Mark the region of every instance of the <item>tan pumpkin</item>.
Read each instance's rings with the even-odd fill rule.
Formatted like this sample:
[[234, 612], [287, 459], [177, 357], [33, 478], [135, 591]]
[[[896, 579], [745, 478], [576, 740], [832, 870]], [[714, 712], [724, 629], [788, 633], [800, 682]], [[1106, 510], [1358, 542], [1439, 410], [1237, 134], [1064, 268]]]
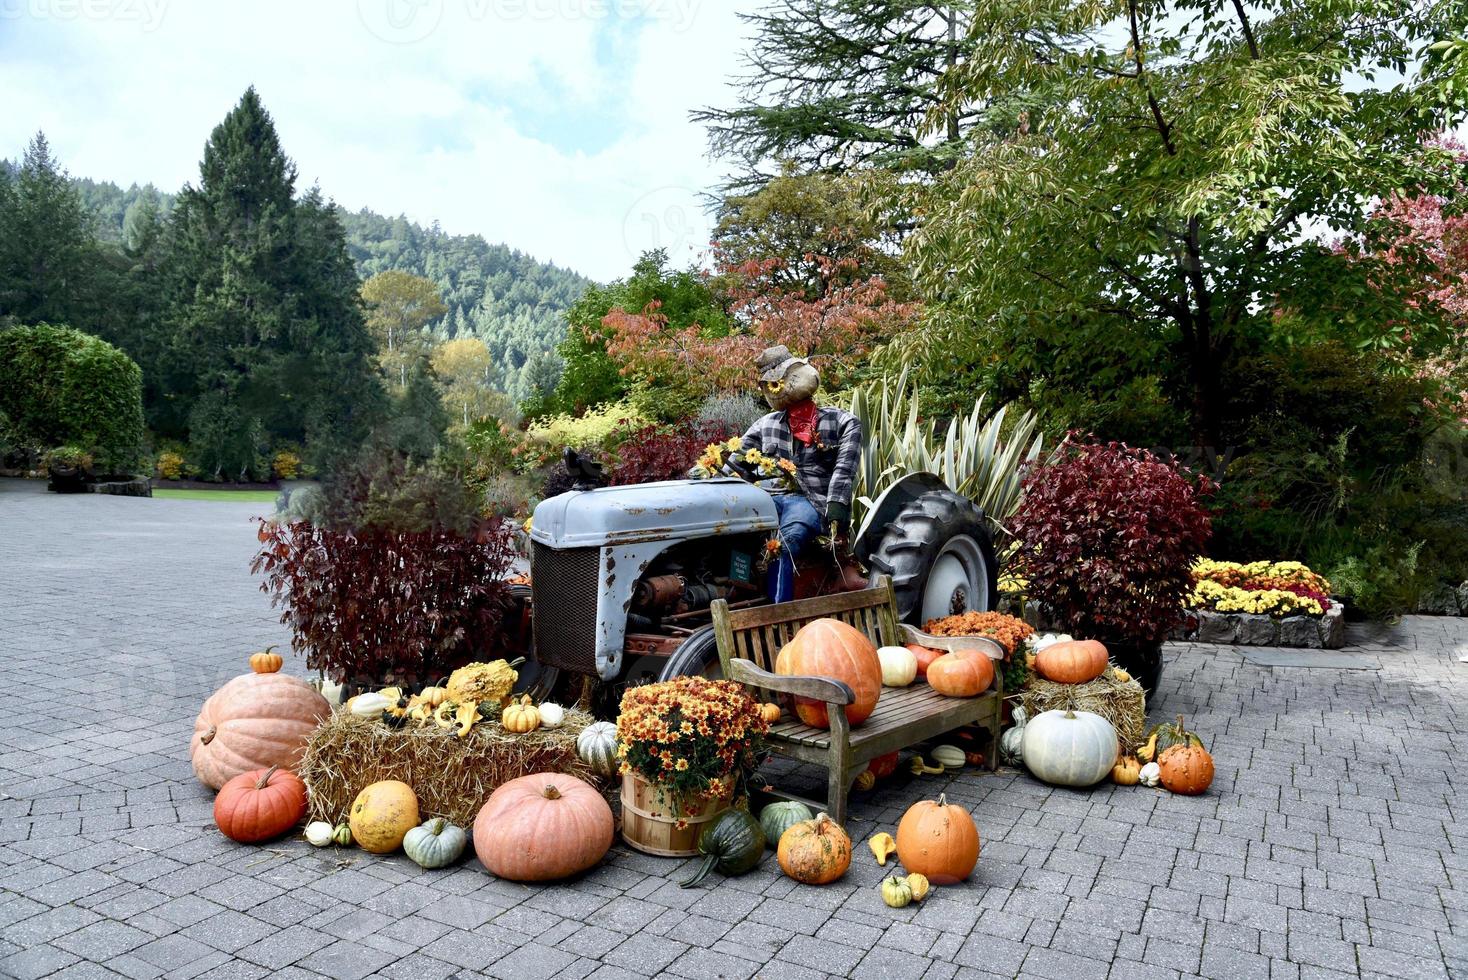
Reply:
[[574, 776], [557, 773], [537, 773], [513, 779], [497, 788], [475, 818], [473, 832], [474, 848], [479, 859], [490, 872], [507, 880], [528, 882], [556, 880], [583, 872], [600, 862], [613, 843], [614, 821], [611, 808], [598, 791]]
[[991, 660], [982, 650], [960, 649], [938, 658], [928, 668], [927, 679], [930, 686], [940, 694], [953, 697], [974, 697], [988, 690], [994, 681], [995, 669]]
[[291, 771], [299, 764], [310, 735], [332, 711], [327, 701], [303, 679], [280, 673], [249, 673], [232, 679], [206, 700], [196, 720], [189, 753], [196, 777], [215, 791], [240, 773], [277, 766]]
[[421, 701], [431, 708], [436, 708], [449, 699], [449, 693], [446, 687], [442, 686], [430, 686], [423, 689], [420, 695]]
[[820, 813], [816, 818], [794, 824], [781, 836], [777, 849], [777, 859], [782, 870], [791, 878], [804, 884], [823, 885], [840, 879], [849, 868], [851, 860], [851, 841], [845, 831], [825, 813]]
[[523, 734], [531, 732], [540, 727], [541, 719], [539, 711], [533, 704], [529, 696], [525, 694], [519, 702], [515, 702], [503, 709], [501, 716], [501, 723], [505, 730], [512, 733]]
[[249, 659], [249, 666], [254, 673], [271, 673], [279, 671], [283, 665], [283, 659], [281, 655], [273, 652], [276, 646], [270, 645], [263, 651], [252, 654]]
[[[774, 673], [786, 676], [811, 676], [832, 678], [845, 682], [852, 690], [856, 699], [844, 709], [852, 727], [861, 724], [874, 711], [882, 686], [882, 672], [875, 645], [864, 633], [849, 625], [833, 619], [816, 619], [801, 628], [792, 640], [778, 652]], [[802, 722], [813, 727], [830, 728], [826, 703], [813, 699], [796, 697], [796, 712]]]
[[1131, 786], [1137, 785], [1140, 779], [1141, 764], [1135, 756], [1128, 755], [1118, 759], [1112, 770], [1112, 780], [1116, 785]]
[[774, 724], [780, 720], [782, 713], [782, 709], [778, 703], [770, 702], [760, 703], [759, 709], [762, 719], [769, 724]]
[[1100, 676], [1108, 667], [1108, 651], [1102, 643], [1092, 640], [1070, 640], [1047, 645], [1035, 655], [1035, 669], [1044, 678], [1053, 682], [1071, 684], [1086, 683]]
[[371, 853], [390, 853], [399, 847], [408, 831], [420, 824], [419, 807], [416, 795], [410, 786], [400, 781], [388, 780], [370, 784], [357, 795], [349, 812], [349, 821], [352, 837], [363, 849]]

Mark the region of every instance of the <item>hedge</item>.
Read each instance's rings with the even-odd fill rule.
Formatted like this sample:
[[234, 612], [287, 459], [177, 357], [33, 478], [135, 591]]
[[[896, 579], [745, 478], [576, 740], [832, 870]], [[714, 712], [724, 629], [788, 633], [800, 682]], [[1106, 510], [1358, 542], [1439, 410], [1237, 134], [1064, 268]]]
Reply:
[[13, 447], [39, 452], [67, 444], [89, 451], [99, 473], [118, 474], [138, 472], [145, 442], [141, 370], [126, 354], [102, 340], [65, 326], [39, 324], [0, 329], [0, 416], [8, 420]]

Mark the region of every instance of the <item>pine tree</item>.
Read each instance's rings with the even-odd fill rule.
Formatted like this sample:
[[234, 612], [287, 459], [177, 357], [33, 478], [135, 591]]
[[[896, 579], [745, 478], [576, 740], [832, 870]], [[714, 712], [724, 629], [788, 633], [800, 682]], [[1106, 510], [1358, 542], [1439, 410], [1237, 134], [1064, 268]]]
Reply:
[[7, 189], [0, 197], [0, 295], [0, 315], [9, 315], [24, 323], [50, 321], [93, 331], [99, 314], [98, 275], [99, 258], [90, 217], [79, 194], [53, 156], [44, 133], [37, 133], [30, 143], [14, 181], [5, 181]]
[[373, 348], [357, 298], [358, 284], [336, 211], [314, 189], [297, 201], [294, 191], [296, 172], [257, 93], [252, 87], [214, 130], [205, 148], [198, 187], [186, 186], [178, 198], [168, 266], [171, 342], [164, 383], [170, 396], [160, 406], [153, 424], [167, 434], [189, 432], [202, 470], [225, 477], [263, 473], [264, 456], [237, 438], [226, 440], [217, 434], [261, 431], [266, 442], [304, 441], [316, 457], [359, 440], [382, 403], [369, 360]]

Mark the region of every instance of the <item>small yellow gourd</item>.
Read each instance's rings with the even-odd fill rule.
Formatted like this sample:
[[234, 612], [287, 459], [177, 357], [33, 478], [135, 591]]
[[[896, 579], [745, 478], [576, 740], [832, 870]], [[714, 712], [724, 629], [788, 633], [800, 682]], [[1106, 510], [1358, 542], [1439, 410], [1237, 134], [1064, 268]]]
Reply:
[[935, 775], [942, 774], [945, 770], [942, 765], [932, 766], [928, 766], [923, 759], [921, 755], [915, 755], [911, 760], [909, 764], [910, 771], [915, 775]]
[[913, 899], [912, 891], [905, 878], [891, 876], [883, 880], [880, 886], [880, 893], [885, 904], [892, 908], [902, 908], [910, 904]]
[[458, 705], [454, 717], [454, 732], [456, 736], [461, 738], [467, 735], [479, 717], [478, 708], [478, 703], [473, 701], [467, 701]]
[[885, 866], [888, 858], [897, 852], [895, 837], [887, 832], [880, 832], [870, 838], [868, 844], [879, 865]]
[[1112, 670], [1113, 679], [1119, 683], [1129, 683], [1132, 679], [1132, 675], [1127, 671], [1119, 667], [1114, 667]]
[[929, 894], [931, 887], [929, 880], [925, 875], [918, 873], [911, 873], [905, 879], [911, 892], [913, 901], [920, 902]]
[[770, 702], [766, 702], [759, 705], [760, 714], [762, 718], [766, 723], [773, 724], [779, 721], [782, 713], [782, 709], [778, 703]]
[[419, 696], [422, 702], [427, 704], [431, 708], [436, 708], [449, 698], [448, 689], [442, 686], [430, 686], [424, 688]]
[[1141, 763], [1133, 756], [1121, 756], [1117, 761], [1112, 771], [1113, 782], [1119, 785], [1130, 786], [1137, 785], [1140, 779]]
[[857, 790], [865, 792], [871, 791], [876, 786], [876, 775], [869, 769], [863, 771], [856, 779], [854, 786]]
[[504, 709], [501, 715], [501, 723], [506, 731], [518, 734], [530, 733], [540, 726], [541, 720], [539, 711], [533, 704], [530, 697], [526, 695], [518, 702], [512, 703]]

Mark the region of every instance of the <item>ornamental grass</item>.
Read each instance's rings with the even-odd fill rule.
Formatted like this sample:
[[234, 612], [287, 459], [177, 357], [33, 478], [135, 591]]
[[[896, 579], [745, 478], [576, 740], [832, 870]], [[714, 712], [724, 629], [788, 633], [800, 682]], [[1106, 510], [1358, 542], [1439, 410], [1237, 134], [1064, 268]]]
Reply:
[[1035, 675], [1023, 693], [1021, 703], [1031, 719], [1046, 710], [1079, 710], [1095, 713], [1110, 722], [1116, 730], [1123, 754], [1132, 754], [1144, 742], [1146, 727], [1145, 693], [1139, 682], [1134, 679], [1118, 682], [1109, 668], [1099, 677], [1083, 684], [1066, 684], [1049, 681]]
[[592, 770], [578, 758], [575, 745], [578, 734], [594, 719], [585, 712], [568, 708], [563, 725], [555, 729], [539, 728], [527, 734], [509, 734], [497, 721], [480, 721], [462, 738], [434, 725], [408, 725], [396, 730], [375, 718], [355, 716], [339, 708], [312, 734], [297, 773], [308, 786], [309, 820], [323, 820], [335, 824], [346, 822], [352, 802], [364, 787], [382, 780], [398, 780], [414, 788], [422, 818], [443, 817], [460, 826], [469, 827], [492, 791], [513, 778], [540, 772], [560, 772], [592, 781]]

